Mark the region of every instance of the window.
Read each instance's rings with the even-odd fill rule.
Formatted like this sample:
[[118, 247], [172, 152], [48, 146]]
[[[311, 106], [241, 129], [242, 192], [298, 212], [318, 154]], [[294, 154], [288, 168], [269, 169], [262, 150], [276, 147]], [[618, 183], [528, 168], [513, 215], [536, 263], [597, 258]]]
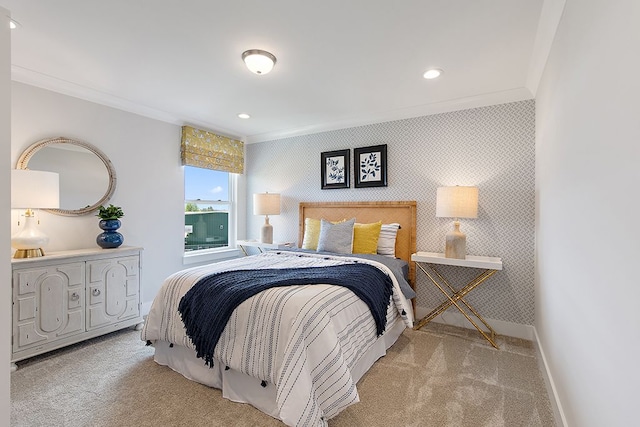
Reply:
[[231, 173], [189, 166], [184, 166], [185, 200], [185, 242], [184, 249], [185, 253], [222, 248], [228, 248], [230, 240], [230, 227], [233, 223], [233, 189]]

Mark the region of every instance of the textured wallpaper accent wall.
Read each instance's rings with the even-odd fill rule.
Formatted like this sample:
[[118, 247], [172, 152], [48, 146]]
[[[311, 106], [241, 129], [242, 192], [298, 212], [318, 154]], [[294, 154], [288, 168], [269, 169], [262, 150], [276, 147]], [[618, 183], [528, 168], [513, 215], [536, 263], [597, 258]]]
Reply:
[[[440, 186], [457, 185], [475, 185], [479, 187], [479, 208], [478, 219], [461, 219], [461, 228], [467, 235], [467, 254], [502, 257], [504, 269], [468, 295], [468, 301], [476, 307], [483, 316], [520, 324], [532, 325], [534, 321], [534, 234], [535, 106], [533, 100], [518, 102], [369, 125], [246, 145], [247, 195], [257, 192], [280, 192], [282, 196], [282, 215], [269, 217], [274, 229], [274, 241], [297, 241], [298, 217], [298, 203], [302, 201], [340, 201], [417, 200], [417, 247], [419, 251], [444, 252], [444, 235], [452, 226], [452, 219], [435, 217], [436, 188]], [[352, 176], [350, 189], [321, 190], [320, 152], [368, 146], [388, 144], [388, 187], [354, 189]], [[443, 300], [438, 291], [418, 272], [418, 306], [432, 308]], [[252, 215], [252, 206], [247, 207], [247, 238], [256, 238], [265, 218]], [[455, 282], [464, 283], [480, 270], [448, 268], [443, 272]]]

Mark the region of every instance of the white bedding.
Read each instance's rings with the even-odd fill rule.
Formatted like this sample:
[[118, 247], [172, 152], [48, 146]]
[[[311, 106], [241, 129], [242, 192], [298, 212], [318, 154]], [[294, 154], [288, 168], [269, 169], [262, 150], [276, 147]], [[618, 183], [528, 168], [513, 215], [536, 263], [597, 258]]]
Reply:
[[274, 396], [272, 404], [262, 407], [250, 398], [245, 399], [236, 385], [226, 392], [233, 400], [250, 402], [260, 409], [292, 426], [321, 426], [343, 409], [359, 400], [355, 383], [364, 372], [354, 372], [368, 369], [371, 363], [360, 363], [363, 358], [371, 357], [369, 350], [379, 344], [375, 323], [367, 305], [346, 288], [329, 285], [291, 286], [272, 288], [262, 292], [240, 304], [234, 311], [223, 332], [214, 353], [215, 363], [210, 380], [200, 378], [202, 373], [194, 374], [193, 360], [181, 363], [173, 358], [172, 352], [194, 355], [193, 345], [187, 336], [177, 308], [181, 298], [200, 278], [212, 273], [234, 269], [287, 268], [334, 265], [357, 262], [372, 264], [386, 272], [394, 283], [393, 300], [387, 312], [387, 329], [403, 330], [397, 326], [412, 327], [413, 315], [410, 302], [404, 297], [397, 282], [388, 268], [374, 261], [346, 257], [282, 251], [272, 252], [181, 271], [171, 276], [166, 280], [154, 301], [141, 335], [141, 339], [169, 343], [175, 346], [157, 343], [162, 349], [164, 364], [168, 364], [185, 376], [215, 387], [224, 387], [225, 378], [241, 374], [240, 382], [253, 377], [258, 385], [262, 382], [266, 396]]

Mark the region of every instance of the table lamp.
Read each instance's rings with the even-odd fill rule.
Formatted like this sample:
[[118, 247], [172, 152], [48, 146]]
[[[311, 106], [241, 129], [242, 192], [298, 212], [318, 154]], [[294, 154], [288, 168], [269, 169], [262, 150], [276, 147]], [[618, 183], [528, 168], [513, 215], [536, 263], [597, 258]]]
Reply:
[[453, 230], [446, 234], [445, 258], [449, 258], [466, 259], [466, 235], [460, 231], [458, 218], [477, 218], [478, 204], [478, 188], [469, 186], [453, 186], [451, 187], [439, 187], [437, 190], [436, 217], [451, 217], [455, 218]]
[[27, 258], [44, 256], [43, 246], [47, 244], [50, 238], [38, 229], [33, 209], [42, 208], [55, 209], [59, 208], [59, 173], [22, 169], [11, 170], [11, 208], [26, 209], [24, 227], [11, 237], [11, 244], [16, 250], [13, 258]]
[[265, 222], [261, 229], [261, 234], [260, 243], [273, 243], [273, 228], [269, 223], [269, 215], [280, 215], [280, 194], [272, 193], [257, 193], [253, 195], [253, 209], [254, 215], [265, 215]]

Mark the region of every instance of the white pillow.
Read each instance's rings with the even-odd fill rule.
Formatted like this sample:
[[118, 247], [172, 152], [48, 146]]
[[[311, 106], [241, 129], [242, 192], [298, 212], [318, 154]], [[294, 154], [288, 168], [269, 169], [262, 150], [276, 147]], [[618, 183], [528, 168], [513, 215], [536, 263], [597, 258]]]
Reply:
[[336, 224], [321, 218], [320, 233], [318, 241], [317, 251], [324, 251], [342, 254], [351, 254], [353, 246], [353, 231], [355, 222], [355, 218], [348, 220]]
[[401, 225], [397, 223], [392, 223], [390, 224], [382, 224], [380, 233], [378, 241], [377, 252], [378, 254], [395, 258], [395, 247], [397, 232]]

